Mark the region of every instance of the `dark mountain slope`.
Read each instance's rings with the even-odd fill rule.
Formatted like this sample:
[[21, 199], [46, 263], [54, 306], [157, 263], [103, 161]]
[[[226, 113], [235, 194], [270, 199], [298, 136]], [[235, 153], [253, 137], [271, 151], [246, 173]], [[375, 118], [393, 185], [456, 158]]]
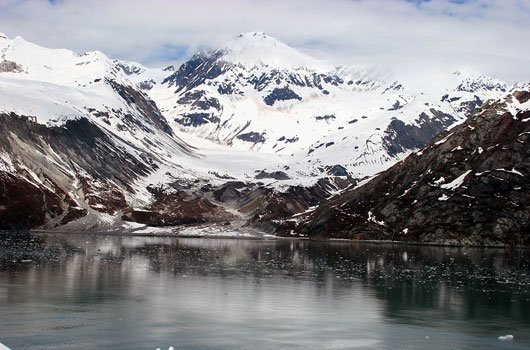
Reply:
[[346, 192], [323, 204], [316, 210], [308, 215], [297, 227], [297, 232], [314, 237], [322, 237], [430, 242], [450, 244], [503, 244], [530, 245], [530, 114], [528, 101], [530, 94], [527, 90], [507, 95], [505, 99], [486, 103], [464, 123], [440, 134], [420, 152], [415, 153], [360, 187]]
[[[151, 100], [134, 88], [122, 85], [108, 78], [106, 82], [115, 92], [115, 97], [126, 102], [127, 109], [111, 109], [101, 112], [87, 106], [86, 117], [74, 118], [66, 121], [61, 125], [46, 125], [35, 122], [38, 118], [19, 115], [15, 113], [0, 113], [0, 229], [51, 228], [85, 216], [91, 211], [117, 216], [119, 212], [129, 206], [128, 199], [135, 195], [135, 182], [159, 169], [165, 162], [160, 156], [168, 145], [175, 154], [194, 155], [194, 149], [172, 134], [172, 130]], [[118, 125], [119, 134], [110, 128], [111, 122]], [[138, 136], [136, 140], [128, 135]]]

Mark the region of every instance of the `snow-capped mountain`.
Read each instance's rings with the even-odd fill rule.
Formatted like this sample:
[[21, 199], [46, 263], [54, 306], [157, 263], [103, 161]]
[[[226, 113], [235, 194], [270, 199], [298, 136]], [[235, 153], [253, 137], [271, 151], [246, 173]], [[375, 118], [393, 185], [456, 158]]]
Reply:
[[63, 49], [46, 49], [19, 38], [11, 39], [0, 33], [0, 134], [0, 182], [4, 190], [0, 197], [0, 227], [16, 227], [20, 221], [31, 227], [49, 227], [78, 222], [80, 228], [124, 220], [156, 225], [239, 220], [262, 226], [305, 210], [360, 179], [383, 170], [423, 146], [442, 129], [463, 120], [485, 101], [511, 89], [505, 83], [480, 75], [459, 71], [440, 78], [430, 91], [419, 91], [407, 87], [371, 66], [334, 66], [304, 54], [260, 32], [242, 34], [222, 48], [198, 53], [178, 68], [152, 69], [137, 63], [110, 59], [100, 52], [79, 54]]
[[459, 71], [440, 78], [430, 91], [415, 92], [397, 81], [389, 80], [388, 74], [380, 74], [374, 66], [334, 66], [308, 56], [261, 32], [243, 33], [221, 49], [199, 52], [172, 74], [145, 92], [157, 103], [172, 128], [234, 148], [291, 157], [290, 168], [292, 174], [318, 175], [319, 170], [339, 164], [358, 177], [371, 175], [386, 168], [410, 150], [421, 147], [442, 129], [466, 117], [485, 100], [497, 97], [509, 87], [505, 83], [483, 76]]
[[[177, 169], [171, 158], [179, 155], [183, 158], [195, 156], [194, 149], [177, 137], [151, 100], [139, 91], [104, 54], [95, 52], [79, 55], [67, 50], [50, 50], [27, 42], [20, 38], [10, 39], [0, 35], [0, 110], [2, 114], [0, 150], [0, 168], [2, 175], [4, 211], [8, 218], [0, 221], [9, 223], [16, 215], [27, 216], [26, 225], [33, 226], [63, 224], [93, 212], [116, 215], [127, 206], [145, 204], [148, 200], [148, 191], [137, 182], [166, 168]], [[26, 191], [30, 197], [23, 196]]]

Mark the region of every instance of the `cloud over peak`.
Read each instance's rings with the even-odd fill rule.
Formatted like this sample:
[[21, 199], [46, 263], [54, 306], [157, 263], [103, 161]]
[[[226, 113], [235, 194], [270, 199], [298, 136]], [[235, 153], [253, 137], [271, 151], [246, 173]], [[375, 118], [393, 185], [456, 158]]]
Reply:
[[530, 4], [524, 0], [440, 0], [422, 1], [390, 0], [289, 0], [258, 1], [254, 0], [199, 0], [189, 1], [156, 0], [152, 1], [128, 0], [0, 0], [0, 30], [11, 37], [19, 35], [42, 46], [68, 48], [79, 52], [100, 50], [112, 57], [136, 61], [149, 65], [163, 65], [171, 61], [182, 61], [200, 49], [211, 47], [221, 47], [239, 33], [260, 29], [286, 43], [309, 54], [341, 64], [372, 63], [393, 68], [404, 74], [423, 75], [433, 71], [448, 70], [464, 67], [479, 71], [510, 81], [530, 81], [530, 49], [527, 41], [530, 36]]

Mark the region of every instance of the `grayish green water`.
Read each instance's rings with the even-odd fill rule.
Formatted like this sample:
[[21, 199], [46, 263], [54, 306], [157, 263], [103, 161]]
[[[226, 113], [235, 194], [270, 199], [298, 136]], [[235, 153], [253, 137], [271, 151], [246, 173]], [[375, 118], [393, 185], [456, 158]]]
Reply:
[[[254, 240], [159, 238], [76, 235], [42, 235], [17, 238], [0, 234], [0, 341], [14, 350], [27, 349], [149, 349], [174, 347], [178, 349], [448, 349], [530, 349], [530, 259], [528, 251], [519, 251], [371, 245], [342, 242], [318, 242], [283, 240], [264, 241]], [[497, 336], [514, 334], [514, 341], [500, 341]]]

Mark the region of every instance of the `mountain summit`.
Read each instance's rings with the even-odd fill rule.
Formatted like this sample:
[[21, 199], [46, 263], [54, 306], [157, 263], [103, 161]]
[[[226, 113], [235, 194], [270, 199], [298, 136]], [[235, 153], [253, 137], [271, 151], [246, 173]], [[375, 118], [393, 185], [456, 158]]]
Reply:
[[251, 66], [258, 65], [265, 65], [277, 68], [301, 68], [299, 67], [310, 68], [333, 69], [332, 66], [311, 57], [260, 31], [254, 31], [240, 34], [220, 50], [224, 52], [222, 59], [233, 63]]
[[476, 80], [469, 74], [454, 75], [449, 73], [438, 82], [436, 89], [419, 91], [407, 87], [397, 81], [387, 81], [370, 69], [353, 66], [336, 67], [311, 57], [260, 31], [241, 34], [221, 48], [201, 52], [195, 55], [175, 72], [146, 92], [157, 103], [173, 128], [239, 150], [248, 150], [290, 158], [288, 172], [297, 177], [303, 174], [316, 178], [321, 169], [340, 165], [360, 177], [372, 175], [384, 169], [410, 151], [421, 147], [437, 133], [453, 123], [466, 117], [485, 100], [497, 97], [507, 84], [484, 84], [484, 79]]

